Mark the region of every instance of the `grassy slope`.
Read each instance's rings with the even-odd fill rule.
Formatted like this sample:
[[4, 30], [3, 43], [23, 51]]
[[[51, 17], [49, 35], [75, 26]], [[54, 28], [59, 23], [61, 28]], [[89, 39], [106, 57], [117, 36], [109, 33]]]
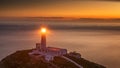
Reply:
[[73, 60], [77, 63], [81, 65], [85, 68], [105, 68], [105, 67], [96, 63], [92, 62], [89, 61], [84, 59], [85, 58], [79, 58], [81, 59], [73, 57], [68, 55], [64, 55], [67, 57]]

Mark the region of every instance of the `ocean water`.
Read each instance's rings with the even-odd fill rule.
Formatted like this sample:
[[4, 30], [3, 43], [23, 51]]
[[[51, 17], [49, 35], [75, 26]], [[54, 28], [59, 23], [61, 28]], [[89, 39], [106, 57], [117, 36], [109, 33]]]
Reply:
[[57, 47], [61, 48], [65, 48], [69, 51], [67, 52], [74, 51], [79, 52], [84, 58], [89, 60], [103, 65], [107, 67], [108, 68], [120, 68], [120, 23], [116, 22], [108, 22], [104, 23], [96, 22], [85, 23], [81, 22], [75, 22], [53, 21], [0, 21], [0, 60], [14, 52], [18, 50], [28, 49], [35, 48], [35, 43], [40, 42], [40, 35], [39, 31], [41, 23], [42, 24], [47, 25], [48, 30], [47, 37], [47, 46]]

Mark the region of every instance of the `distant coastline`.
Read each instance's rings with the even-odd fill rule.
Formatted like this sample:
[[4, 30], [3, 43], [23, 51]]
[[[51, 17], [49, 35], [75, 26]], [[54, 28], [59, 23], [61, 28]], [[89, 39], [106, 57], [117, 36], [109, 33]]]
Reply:
[[75, 17], [0, 17], [0, 20], [37, 20], [35, 21], [42, 20], [64, 20], [73, 21], [71, 20], [76, 21], [120, 21], [120, 18], [81, 18], [77, 17], [79, 18]]

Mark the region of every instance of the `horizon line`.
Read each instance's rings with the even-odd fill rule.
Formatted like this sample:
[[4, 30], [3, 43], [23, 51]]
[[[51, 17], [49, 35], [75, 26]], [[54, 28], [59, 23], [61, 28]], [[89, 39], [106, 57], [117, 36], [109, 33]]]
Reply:
[[31, 17], [33, 16], [29, 17], [26, 16], [26, 17], [0, 17], [0, 20], [2, 18], [6, 19], [4, 18], [8, 19], [7, 18], [11, 19], [14, 18], [52, 18], [65, 19], [120, 19], [119, 17], [117, 18], [118, 17], [114, 18], [112, 18], [102, 17], [104, 18], [100, 17], [70, 17], [58, 16], [37, 16]]

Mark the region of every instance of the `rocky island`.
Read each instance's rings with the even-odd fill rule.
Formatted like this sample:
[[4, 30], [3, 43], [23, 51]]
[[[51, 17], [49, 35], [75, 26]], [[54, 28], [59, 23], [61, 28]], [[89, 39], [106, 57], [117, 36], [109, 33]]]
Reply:
[[[20, 50], [22, 51], [17, 51], [14, 53], [8, 56], [2, 60], [0, 62], [0, 68], [80, 68], [76, 66], [76, 65], [69, 61], [65, 59], [60, 56], [58, 56], [54, 57], [54, 60], [52, 61], [45, 61], [44, 56], [38, 59], [32, 59], [29, 55], [28, 53], [32, 51], [33, 50]], [[69, 53], [63, 56], [65, 56], [69, 58], [79, 64], [84, 68], [107, 68], [103, 66], [93, 62], [91, 62], [83, 58], [82, 59], [80, 54], [75, 52], [70, 52], [72, 53]]]

